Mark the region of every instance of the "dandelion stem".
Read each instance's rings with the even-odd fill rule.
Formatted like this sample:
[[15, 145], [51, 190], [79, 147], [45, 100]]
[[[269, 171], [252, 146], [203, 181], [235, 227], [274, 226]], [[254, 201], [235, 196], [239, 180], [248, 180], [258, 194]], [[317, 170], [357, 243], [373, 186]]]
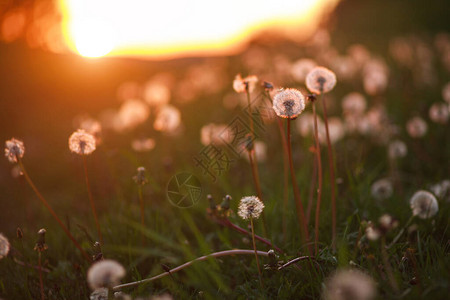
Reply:
[[302, 256], [291, 260], [279, 267], [278, 270], [281, 270], [289, 266], [298, 262], [306, 259], [310, 259], [317, 263], [318, 264], [315, 258], [310, 256]]
[[406, 229], [410, 224], [413, 220], [415, 216], [413, 214], [409, 219], [405, 225], [400, 231], [397, 235], [387, 247], [386, 245], [386, 249], [390, 249], [393, 245], [397, 243], [397, 242], [403, 234], [404, 233]]
[[40, 269], [39, 266], [34, 265], [18, 260], [20, 259], [14, 258], [13, 257], [14, 262], [19, 265], [25, 267], [34, 268], [32, 269], [41, 270], [44, 272], [49, 273], [50, 271], [49, 269], [41, 267]]
[[45, 299], [43, 283], [42, 272], [41, 255], [41, 251], [38, 251], [38, 258], [39, 274], [40, 290], [41, 296], [41, 300], [43, 300]]
[[[252, 172], [252, 175], [254, 183], [257, 193], [259, 199], [264, 203], [263, 199], [258, 170], [257, 163], [254, 158], [254, 152], [252, 148], [252, 151], [247, 151], [248, 153], [250, 163]], [[250, 131], [250, 137], [251, 141], [249, 142], [253, 143], [254, 126], [253, 123], [252, 111], [250, 93], [248, 84], [246, 84], [246, 91], [248, 106], [249, 113]], [[267, 224], [264, 212], [262, 212], [262, 218], [264, 234], [267, 238], [268, 237], [268, 233]]]
[[[233, 250], [229, 250], [217, 252], [207, 255], [199, 257], [186, 263], [165, 272], [150, 278], [148, 278], [141, 280], [124, 284], [118, 285], [112, 288], [115, 290], [126, 287], [134, 286], [139, 284], [153, 281], [172, 274], [181, 270], [191, 265], [195, 262], [199, 261], [203, 261], [213, 257], [218, 257], [234, 255], [254, 255], [255, 253], [254, 249], [249, 250], [239, 249], [235, 249]], [[268, 253], [263, 251], [256, 251], [256, 254], [262, 256], [268, 256]]]
[[[252, 171], [252, 175], [259, 199], [263, 202], [262, 197], [262, 193], [260, 185], [259, 177], [257, 168], [257, 164], [254, 160], [254, 159], [253, 155], [254, 151], [247, 151]], [[267, 238], [268, 236], [268, 232], [266, 220], [265, 215], [263, 210], [262, 215], [262, 217], [264, 234]]]
[[257, 264], [258, 271], [261, 288], [263, 288], [262, 275], [262, 274], [259, 261], [257, 250], [255, 242], [255, 237], [254, 228], [253, 219], [254, 218], [250, 217], [250, 222], [252, 234], [252, 241], [255, 254], [255, 256]]
[[[300, 192], [297, 185], [293, 163], [292, 156], [291, 135], [290, 128], [290, 124], [291, 120], [289, 118], [287, 121], [287, 141], [288, 155], [290, 166], [291, 177], [294, 194], [296, 200], [295, 202], [296, 204], [298, 221], [301, 229], [303, 242], [306, 243], [309, 241], [309, 235], [306, 223], [303, 206], [301, 200]], [[310, 254], [312, 253], [310, 246], [308, 247]]]
[[[236, 231], [246, 235], [251, 235], [251, 233], [244, 229], [236, 225], [224, 217], [223, 219], [216, 219], [218, 223], [222, 225], [235, 230]], [[266, 239], [255, 234], [255, 239], [256, 239], [272, 248], [279, 253], [282, 254], [285, 252], [275, 245], [270, 241]]]
[[326, 103], [324, 100], [324, 93], [321, 93], [321, 100], [323, 108], [323, 113], [325, 125], [328, 155], [329, 166], [330, 172], [331, 197], [332, 215], [332, 247], [333, 251], [336, 251], [336, 226], [337, 222], [336, 201], [336, 194], [335, 187], [336, 183], [335, 176], [334, 164], [333, 151], [330, 139], [328, 121]]
[[[283, 124], [281, 118], [276, 118], [278, 127], [280, 133], [283, 150], [283, 172], [284, 176], [283, 191], [283, 213], [284, 217], [282, 219], [282, 224], [283, 240], [286, 241], [287, 237], [286, 238], [287, 232], [287, 210], [289, 193], [288, 188], [289, 166], [288, 151], [286, 137], [283, 127]], [[269, 92], [266, 90], [266, 95], [271, 102], [273, 102]]]
[[[144, 206], [143, 193], [142, 189], [142, 185], [139, 185], [138, 190], [140, 204], [141, 218], [141, 222], [142, 228], [145, 228], [145, 218], [144, 211], [145, 213]], [[145, 237], [143, 231], [141, 232], [142, 238], [142, 245], [145, 245]]]
[[97, 214], [95, 205], [92, 194], [89, 180], [88, 176], [87, 165], [87, 161], [86, 157], [82, 154], [83, 160], [84, 172], [85, 176], [86, 184], [88, 192], [88, 195], [91, 207], [94, 217], [98, 234], [98, 238], [99, 238], [101, 244], [103, 244], [103, 240]]
[[318, 133], [318, 127], [316, 109], [314, 101], [312, 104], [314, 120], [315, 143], [315, 149], [317, 165], [318, 173], [318, 184], [317, 199], [315, 217], [315, 255], [317, 256], [318, 252], [319, 232], [320, 207], [321, 203], [322, 187], [322, 167], [320, 149]]
[[308, 202], [307, 206], [306, 215], [306, 221], [308, 225], [309, 223], [313, 204], [314, 192], [315, 188], [316, 190], [317, 176], [317, 158], [314, 154], [313, 165], [313, 171], [311, 179], [309, 194]]
[[73, 243], [77, 249], [78, 249], [88, 262], [92, 261], [88, 254], [82, 249], [80, 245], [60, 219], [52, 208], [39, 191], [29, 176], [20, 158], [18, 156], [18, 162], [24, 176], [28, 183], [31, 187], [37, 196], [38, 198], [44, 205], [58, 223], [63, 230]]

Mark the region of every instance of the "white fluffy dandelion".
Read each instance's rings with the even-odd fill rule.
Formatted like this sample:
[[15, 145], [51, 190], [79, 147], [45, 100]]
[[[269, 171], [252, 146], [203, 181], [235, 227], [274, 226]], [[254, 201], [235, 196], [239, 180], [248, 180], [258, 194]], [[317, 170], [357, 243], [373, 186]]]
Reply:
[[376, 181], [372, 184], [371, 189], [371, 194], [375, 199], [379, 200], [383, 200], [387, 199], [392, 196], [393, 192], [393, 185], [391, 181], [388, 179], [384, 178]]
[[259, 218], [259, 217], [263, 210], [265, 206], [259, 198], [255, 196], [248, 196], [242, 198], [239, 205], [238, 214], [241, 218], [246, 219], [251, 219], [249, 218], [255, 219]]
[[24, 154], [25, 150], [23, 142], [17, 139], [13, 138], [11, 140], [7, 140], [5, 143], [5, 156], [7, 157], [10, 162], [14, 163], [18, 161], [18, 158], [22, 158]]
[[399, 140], [395, 140], [391, 142], [390, 142], [388, 146], [388, 154], [389, 158], [394, 159], [405, 157], [407, 153], [407, 147], [405, 143], [403, 141]]
[[295, 119], [305, 108], [305, 98], [301, 92], [296, 89], [289, 88], [280, 91], [274, 96], [273, 101], [273, 108], [276, 114], [283, 118]]
[[116, 261], [107, 259], [108, 260], [103, 260], [92, 265], [89, 269], [87, 275], [87, 280], [90, 287], [93, 290], [101, 288], [111, 288], [120, 283], [120, 279], [125, 276], [126, 272], [123, 266]]
[[430, 218], [437, 214], [438, 210], [439, 210], [438, 206], [438, 202], [433, 194], [429, 192], [424, 190], [420, 190], [415, 193], [410, 200], [410, 206], [414, 215], [420, 217], [418, 218], [425, 219]]
[[252, 92], [256, 86], [256, 84], [258, 81], [258, 77], [254, 75], [251, 75], [244, 78], [243, 79], [239, 73], [235, 78], [233, 82], [233, 89], [238, 93], [245, 93], [247, 90], [247, 86], [249, 92]]
[[72, 134], [69, 138], [69, 148], [71, 151], [80, 155], [88, 155], [95, 151], [96, 147], [96, 141], [95, 137], [91, 134], [87, 133], [86, 131], [82, 129], [78, 129], [77, 131]]
[[408, 121], [406, 125], [406, 128], [409, 135], [414, 138], [418, 138], [423, 137], [426, 133], [428, 128], [427, 124], [422, 118], [418, 117], [414, 117]]
[[443, 124], [447, 123], [449, 119], [450, 115], [450, 112], [449, 107], [447, 103], [441, 102], [443, 103], [435, 103], [430, 107], [429, 112], [429, 116], [432, 121], [436, 123]]
[[294, 80], [298, 82], [303, 82], [306, 78], [310, 71], [312, 71], [317, 65], [315, 61], [311, 59], [305, 58], [303, 58], [296, 61], [292, 64], [290, 72]]
[[356, 269], [347, 269], [338, 271], [326, 281], [323, 295], [325, 300], [366, 300], [373, 299], [376, 294], [375, 282], [370, 276]]
[[363, 95], [357, 92], [353, 92], [348, 94], [343, 98], [342, 103], [342, 107], [344, 114], [347, 114], [360, 116], [365, 112], [367, 105], [366, 100]]
[[170, 105], [166, 105], [160, 109], [158, 113], [154, 122], [153, 126], [155, 130], [167, 133], [174, 133], [179, 127], [181, 123], [181, 114], [179, 110], [175, 107]]
[[306, 78], [306, 85], [309, 90], [314, 93], [319, 94], [326, 93], [332, 90], [336, 84], [337, 80], [335, 74], [330, 70], [326, 68], [322, 67], [316, 67], [310, 72], [308, 74]]
[[367, 238], [372, 241], [375, 241], [379, 239], [381, 235], [381, 233], [378, 228], [374, 227], [374, 226], [371, 222], [367, 228], [366, 227], [365, 233]]
[[0, 259], [6, 257], [9, 252], [10, 248], [10, 244], [8, 240], [4, 235], [0, 233]]

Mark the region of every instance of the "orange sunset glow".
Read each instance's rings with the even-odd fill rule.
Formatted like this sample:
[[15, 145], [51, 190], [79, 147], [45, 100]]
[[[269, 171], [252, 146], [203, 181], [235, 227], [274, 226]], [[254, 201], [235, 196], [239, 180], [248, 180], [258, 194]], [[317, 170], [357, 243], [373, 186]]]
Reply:
[[65, 41], [71, 50], [85, 57], [124, 56], [162, 58], [170, 58], [182, 56], [231, 54], [238, 51], [251, 39], [265, 32], [275, 32], [295, 40], [301, 40], [310, 35], [322, 20], [337, 4], [338, 0], [275, 1], [240, 1], [236, 0], [219, 3], [205, 0], [195, 1], [180, 1], [172, 0], [160, 2], [156, 6], [152, 1], [139, 0], [127, 1], [125, 11], [123, 1], [101, 0], [97, 1], [79, 0], [61, 0], [60, 4], [63, 16], [63, 33]]

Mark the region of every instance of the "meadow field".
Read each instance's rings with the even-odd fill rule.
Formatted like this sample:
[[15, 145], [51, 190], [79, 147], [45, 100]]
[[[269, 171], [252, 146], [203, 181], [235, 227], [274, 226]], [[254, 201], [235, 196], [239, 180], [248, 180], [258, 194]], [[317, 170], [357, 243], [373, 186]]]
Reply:
[[335, 25], [324, 26], [302, 44], [286, 40], [268, 43], [269, 37], [253, 42], [239, 55], [140, 63], [124, 59], [82, 62], [80, 58], [55, 58], [43, 53], [34, 65], [33, 55], [2, 45], [1, 51], [17, 59], [18, 71], [2, 57], [6, 69], [3, 81], [1, 134], [5, 155], [0, 163], [0, 298], [5, 299], [419, 299], [447, 299], [450, 286], [449, 231], [450, 191], [450, 37], [449, 30], [414, 31], [402, 34], [357, 39], [360, 35], [344, 34], [349, 25], [340, 18]]

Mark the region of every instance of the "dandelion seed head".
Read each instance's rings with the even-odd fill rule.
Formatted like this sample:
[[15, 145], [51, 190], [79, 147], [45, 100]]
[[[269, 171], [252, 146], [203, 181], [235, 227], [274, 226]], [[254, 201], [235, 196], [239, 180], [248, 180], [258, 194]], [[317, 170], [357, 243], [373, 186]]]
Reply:
[[366, 47], [360, 44], [355, 44], [351, 46], [350, 46], [347, 51], [348, 53], [358, 65], [359, 66], [361, 66], [369, 60], [371, 55], [369, 51], [368, 51]]
[[121, 132], [122, 131], [130, 130], [145, 122], [148, 118], [150, 114], [150, 110], [147, 104], [140, 100], [134, 99], [127, 99], [120, 107], [118, 112], [114, 115], [113, 122], [113, 128], [117, 131]]
[[369, 240], [374, 241], [378, 240], [381, 235], [381, 233], [378, 228], [375, 228], [373, 224], [370, 222], [368, 226], [365, 231], [366, 236]]
[[279, 117], [293, 119], [297, 117], [305, 108], [305, 98], [303, 94], [299, 90], [290, 88], [279, 91], [274, 97], [273, 100], [273, 108], [275, 112]]
[[7, 256], [9, 252], [10, 248], [10, 244], [7, 238], [1, 233], [0, 234], [0, 259], [1, 259]]
[[162, 106], [168, 104], [170, 100], [171, 94], [171, 92], [169, 88], [165, 83], [160, 81], [161, 80], [152, 80], [145, 85], [143, 96], [144, 99], [149, 105], [154, 106]]
[[95, 151], [96, 147], [96, 142], [95, 137], [91, 134], [87, 133], [84, 129], [79, 129], [73, 133], [69, 138], [69, 148], [71, 151], [80, 155], [88, 155]]
[[395, 159], [405, 157], [407, 153], [407, 147], [405, 143], [403, 141], [399, 140], [393, 140], [395, 141], [391, 141], [388, 146], [388, 154], [391, 159]]
[[155, 130], [167, 133], [173, 133], [177, 129], [178, 129], [181, 123], [181, 115], [179, 110], [175, 107], [170, 105], [166, 105], [160, 109], [157, 115], [153, 125]]
[[[340, 118], [336, 117], [332, 117], [328, 119], [328, 125], [330, 141], [333, 145], [345, 136], [345, 128], [343, 123]], [[327, 142], [326, 132], [326, 128], [324, 124], [321, 120], [318, 119], [318, 136], [320, 144], [325, 145]]]
[[436, 123], [443, 124], [447, 123], [449, 119], [450, 114], [449, 105], [446, 103], [435, 103], [430, 107], [429, 112], [429, 116], [432, 121]]
[[[258, 162], [262, 162], [266, 161], [267, 157], [267, 144], [261, 141], [252, 141], [253, 145], [253, 149], [256, 161]], [[249, 160], [249, 158], [247, 154], [245, 154], [244, 157], [247, 160]]]
[[258, 197], [254, 196], [246, 196], [248, 197], [243, 197], [240, 202], [238, 210], [238, 214], [241, 218], [246, 219], [251, 219], [249, 218], [255, 219], [259, 218], [259, 217], [262, 212], [264, 208], [264, 204], [263, 203]]
[[251, 94], [254, 90], [258, 81], [258, 77], [254, 75], [251, 75], [244, 78], [243, 79], [239, 73], [235, 78], [233, 82], [233, 89], [238, 93], [244, 93], [247, 91], [247, 87], [248, 85], [248, 90]]
[[25, 150], [25, 148], [23, 142], [17, 139], [13, 138], [11, 140], [7, 140], [5, 143], [5, 156], [7, 157], [10, 162], [14, 163], [18, 162], [18, 158], [22, 158], [24, 154]]
[[398, 221], [394, 219], [391, 215], [387, 214], [383, 214], [379, 219], [378, 221], [382, 230], [386, 232], [398, 226]]
[[427, 191], [423, 190], [419, 190], [414, 194], [410, 200], [410, 206], [412, 210], [413, 215], [417, 216], [422, 219], [430, 218], [437, 214], [438, 210], [439, 210], [438, 206], [438, 202], [433, 194]]
[[226, 124], [219, 124], [211, 123], [202, 127], [200, 133], [201, 143], [206, 146], [210, 144], [219, 145], [226, 144], [231, 142], [233, 138], [233, 133]]
[[310, 71], [312, 71], [317, 65], [315, 61], [311, 59], [305, 58], [303, 58], [296, 61], [292, 64], [290, 72], [294, 80], [298, 82], [304, 82], [306, 78]]
[[[300, 118], [295, 122], [297, 129], [301, 136], [305, 137], [313, 134], [314, 132], [314, 115], [308, 112], [304, 112], [306, 113], [303, 113], [301, 118]], [[320, 116], [317, 116], [318, 125], [319, 129], [323, 124], [323, 122], [320, 117]]]
[[376, 294], [375, 282], [370, 276], [356, 269], [344, 269], [336, 272], [325, 282], [324, 299], [329, 300], [369, 300], [374, 298]]
[[145, 185], [148, 181], [146, 177], [146, 170], [143, 166], [137, 168], [137, 175], [134, 176], [133, 179], [138, 185]]
[[358, 65], [356, 61], [350, 56], [339, 56], [333, 60], [331, 64], [332, 68], [340, 79], [349, 81], [349, 80], [353, 79], [358, 70]]
[[35, 251], [42, 252], [48, 249], [48, 247], [45, 241], [45, 239], [46, 229], [42, 228], [38, 231], [38, 239], [35, 245], [34, 249]]
[[131, 142], [131, 146], [134, 151], [139, 152], [147, 152], [155, 148], [155, 140], [151, 138], [141, 138], [139, 139], [135, 139]]
[[336, 84], [336, 77], [334, 73], [330, 70], [323, 67], [316, 67], [309, 72], [306, 78], [306, 85], [309, 90], [314, 93], [319, 94], [326, 93], [332, 90]]
[[430, 191], [440, 199], [443, 199], [447, 197], [447, 201], [448, 200], [450, 199], [450, 180], [447, 179], [435, 184], [430, 187]]
[[406, 125], [406, 128], [409, 135], [414, 138], [418, 138], [423, 137], [426, 133], [428, 128], [427, 124], [422, 118], [418, 117], [414, 117], [408, 121]]
[[125, 276], [126, 272], [123, 266], [119, 263], [113, 260], [107, 259], [94, 263], [89, 269], [87, 275], [87, 280], [89, 285], [92, 290], [95, 290], [101, 288], [110, 288], [120, 283], [120, 279]]
[[384, 178], [376, 181], [372, 184], [371, 189], [371, 195], [377, 200], [383, 200], [387, 199], [392, 196], [393, 192], [393, 187], [392, 182], [388, 179]]
[[344, 114], [357, 115], [359, 116], [363, 114], [366, 109], [367, 105], [366, 100], [363, 95], [357, 92], [353, 92], [349, 94], [348, 94], [343, 98], [342, 103], [342, 107]]

